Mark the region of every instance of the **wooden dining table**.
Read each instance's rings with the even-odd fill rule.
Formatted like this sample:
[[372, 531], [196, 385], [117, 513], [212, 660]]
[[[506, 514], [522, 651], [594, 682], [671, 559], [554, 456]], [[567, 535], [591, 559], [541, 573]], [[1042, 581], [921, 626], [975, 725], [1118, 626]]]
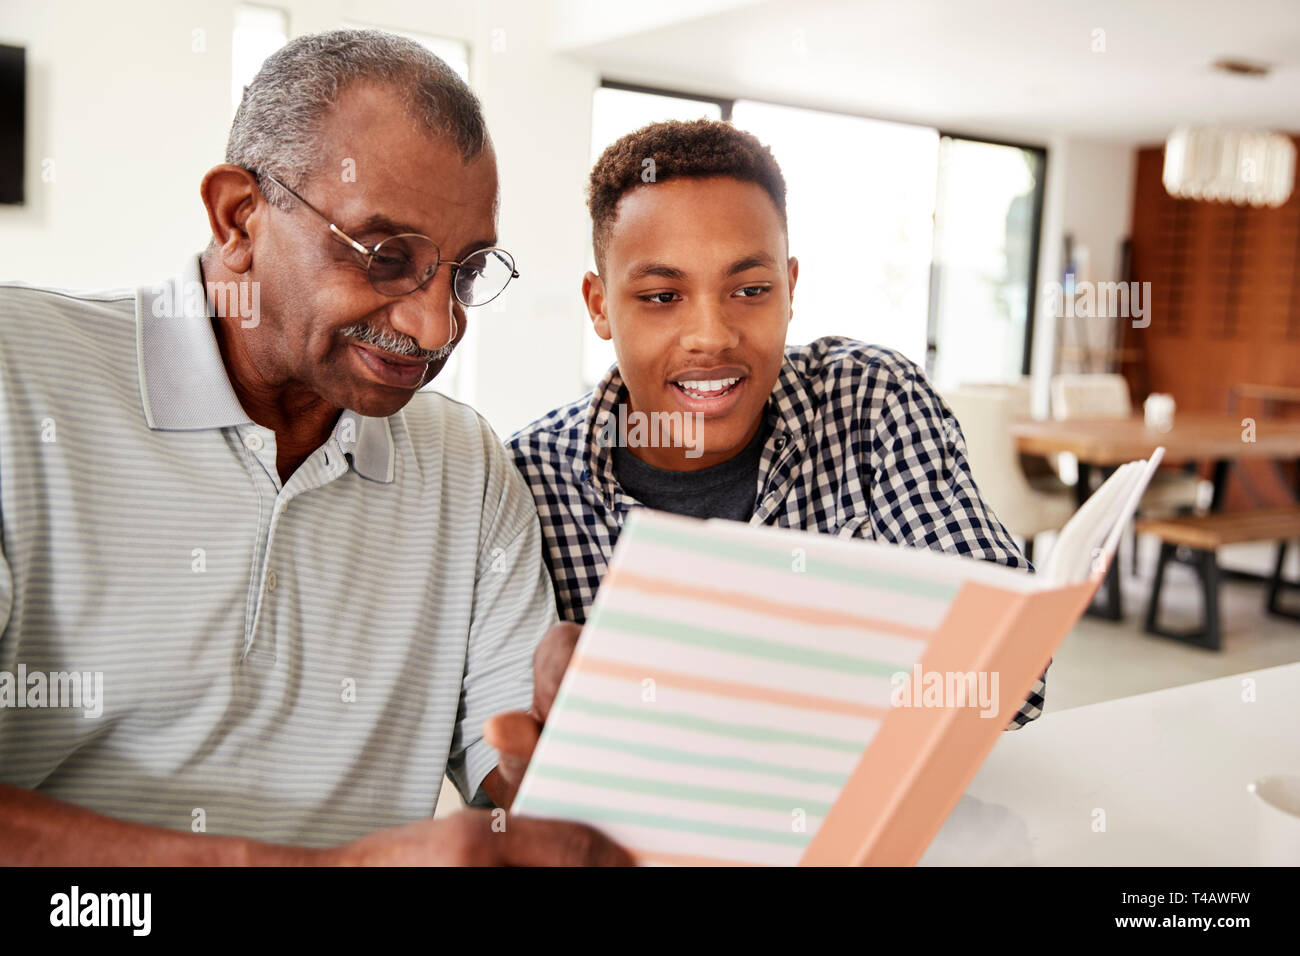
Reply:
[[[1110, 470], [1129, 461], [1146, 458], [1159, 446], [1165, 446], [1164, 464], [1192, 466], [1212, 464], [1213, 494], [1209, 510], [1220, 511], [1233, 462], [1244, 459], [1300, 461], [1300, 421], [1230, 415], [1177, 412], [1167, 431], [1148, 426], [1141, 415], [1118, 418], [1084, 418], [1060, 420], [1022, 420], [1011, 423], [1010, 431], [1021, 454], [1049, 456], [1068, 452], [1078, 460], [1078, 480], [1075, 486], [1076, 502], [1081, 505], [1091, 492], [1093, 469]], [[1115, 621], [1122, 617], [1118, 560], [1112, 561], [1103, 590], [1104, 602], [1092, 612]]]

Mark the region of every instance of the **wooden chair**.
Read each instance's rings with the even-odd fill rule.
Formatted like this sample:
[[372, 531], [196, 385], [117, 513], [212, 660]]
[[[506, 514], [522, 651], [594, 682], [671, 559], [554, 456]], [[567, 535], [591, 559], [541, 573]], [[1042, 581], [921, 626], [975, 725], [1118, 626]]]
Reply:
[[[1277, 557], [1264, 607], [1269, 614], [1300, 620], [1300, 610], [1282, 608], [1280, 597], [1285, 589], [1300, 589], [1300, 582], [1285, 581], [1282, 576], [1288, 539], [1300, 538], [1300, 506], [1242, 512], [1137, 519], [1137, 531], [1160, 537], [1161, 547], [1144, 626], [1148, 633], [1174, 638], [1205, 648], [1217, 650], [1221, 648], [1221, 629], [1219, 603], [1219, 578], [1216, 554], [1219, 548], [1232, 544], [1265, 541], [1279, 541]], [[1202, 593], [1203, 614], [1200, 626], [1189, 630], [1175, 631], [1159, 625], [1159, 604], [1166, 566], [1172, 561], [1188, 564], [1197, 570]]]

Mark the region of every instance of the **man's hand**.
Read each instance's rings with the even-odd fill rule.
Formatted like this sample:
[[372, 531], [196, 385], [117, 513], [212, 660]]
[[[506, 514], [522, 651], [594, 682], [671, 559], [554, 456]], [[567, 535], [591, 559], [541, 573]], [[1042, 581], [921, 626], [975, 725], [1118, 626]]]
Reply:
[[630, 865], [634, 862], [627, 852], [590, 827], [570, 822], [526, 817], [504, 817], [504, 826], [494, 827], [495, 819], [491, 811], [467, 810], [442, 818], [424, 820], [372, 833], [323, 854], [319, 862], [328, 865], [469, 866], [583, 866], [607, 866]]
[[431, 818], [371, 833], [334, 849], [313, 849], [271, 844], [245, 838], [199, 834], [119, 820], [21, 788], [0, 784], [0, 866], [45, 866], [272, 865], [276, 866], [371, 865], [629, 865], [634, 862], [627, 853], [592, 828], [574, 823], [504, 815], [501, 811], [466, 811], [443, 818]]
[[534, 655], [534, 693], [532, 705], [528, 711], [509, 712], [492, 717], [484, 724], [484, 739], [501, 754], [498, 767], [485, 778], [482, 787], [498, 806], [508, 808], [512, 804], [577, 643], [581, 630], [579, 625], [569, 622], [561, 622], [550, 628], [539, 643]]

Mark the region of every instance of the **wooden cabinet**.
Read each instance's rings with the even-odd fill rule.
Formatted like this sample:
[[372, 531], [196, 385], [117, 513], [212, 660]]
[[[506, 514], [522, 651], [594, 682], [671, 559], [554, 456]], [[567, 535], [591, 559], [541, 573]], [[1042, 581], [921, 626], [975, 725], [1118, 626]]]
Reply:
[[[1279, 209], [1243, 207], [1222, 203], [1176, 199], [1166, 194], [1162, 181], [1163, 147], [1139, 149], [1131, 225], [1131, 280], [1151, 283], [1151, 321], [1147, 329], [1125, 329], [1125, 345], [1134, 352], [1123, 368], [1138, 406], [1149, 392], [1172, 393], [1181, 411], [1228, 412], [1231, 387], [1244, 383], [1273, 386], [1300, 386], [1300, 188]], [[1277, 472], [1252, 469], [1256, 487], [1237, 489], [1233, 497], [1276, 499], [1279, 492]], [[1262, 414], [1262, 406], [1244, 399], [1239, 407], [1243, 417]], [[1280, 415], [1300, 416], [1300, 404], [1278, 406]]]
[[1132, 280], [1151, 282], [1152, 320], [1146, 329], [1126, 329], [1126, 344], [1138, 352], [1135, 363], [1145, 363], [1145, 381], [1140, 368], [1127, 368], [1136, 403], [1149, 391], [1173, 393], [1180, 408], [1207, 412], [1226, 411], [1229, 387], [1242, 382], [1276, 385], [1300, 385], [1300, 190], [1277, 210], [1171, 198], [1161, 183], [1163, 147], [1139, 149], [1132, 220]]

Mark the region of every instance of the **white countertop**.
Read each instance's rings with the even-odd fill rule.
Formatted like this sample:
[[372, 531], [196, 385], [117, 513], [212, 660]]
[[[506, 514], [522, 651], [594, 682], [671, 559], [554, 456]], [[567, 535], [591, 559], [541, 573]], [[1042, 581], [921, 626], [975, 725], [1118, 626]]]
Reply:
[[[1300, 662], [1057, 712], [1049, 712], [1019, 731], [1004, 732], [922, 859], [921, 865], [1152, 865], [1197, 866], [1256, 865], [1259, 861], [1256, 809], [1246, 785], [1257, 778], [1275, 774], [1300, 774]], [[1105, 831], [1095, 832], [1097, 810], [1104, 811]], [[1254, 702], [1243, 700], [1247, 680], [1253, 681]]]

